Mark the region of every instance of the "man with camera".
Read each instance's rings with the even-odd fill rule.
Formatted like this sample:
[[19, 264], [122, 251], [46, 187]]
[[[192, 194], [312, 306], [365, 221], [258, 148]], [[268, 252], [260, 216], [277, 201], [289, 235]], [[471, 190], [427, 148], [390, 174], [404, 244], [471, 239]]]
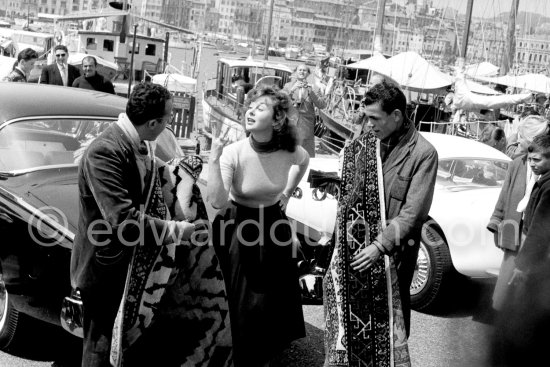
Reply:
[[297, 125], [300, 143], [311, 157], [315, 157], [314, 126], [315, 128], [315, 107], [322, 109], [326, 107], [326, 101], [323, 99], [322, 92], [308, 83], [307, 79], [311, 73], [310, 68], [304, 64], [299, 64], [295, 70], [295, 80], [285, 84], [284, 89], [290, 96], [294, 106], [298, 112], [298, 118]]

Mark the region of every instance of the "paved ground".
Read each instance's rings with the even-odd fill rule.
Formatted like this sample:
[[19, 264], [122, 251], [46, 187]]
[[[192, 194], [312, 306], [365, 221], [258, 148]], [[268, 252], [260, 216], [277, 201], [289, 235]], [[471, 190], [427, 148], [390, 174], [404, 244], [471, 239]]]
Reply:
[[[457, 287], [455, 296], [450, 299], [445, 309], [438, 314], [429, 314], [413, 312], [411, 336], [409, 346], [413, 366], [426, 367], [485, 367], [488, 354], [488, 346], [491, 330], [491, 314], [489, 310], [489, 301], [493, 287], [470, 282], [466, 282]], [[30, 330], [27, 343], [22, 350], [13, 354], [0, 353], [0, 367], [42, 367], [51, 366], [54, 361], [71, 361], [63, 366], [77, 367], [78, 363], [79, 341], [70, 337], [66, 333], [51, 328], [41, 329], [34, 328]], [[304, 309], [307, 337], [296, 342], [273, 363], [272, 367], [322, 367], [324, 356], [323, 333], [324, 328], [323, 307], [318, 305], [305, 305]]]

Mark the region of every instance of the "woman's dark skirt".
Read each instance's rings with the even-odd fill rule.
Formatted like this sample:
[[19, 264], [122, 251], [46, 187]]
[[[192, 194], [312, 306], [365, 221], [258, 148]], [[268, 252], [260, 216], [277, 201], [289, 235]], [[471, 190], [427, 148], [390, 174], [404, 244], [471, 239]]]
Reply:
[[216, 251], [221, 263], [227, 287], [233, 340], [235, 366], [260, 366], [264, 364], [289, 345], [291, 341], [305, 336], [305, 330], [298, 279], [296, 255], [292, 243], [292, 233], [288, 219], [278, 203], [272, 206], [260, 208], [249, 208], [233, 202], [228, 208], [219, 212], [213, 223], [213, 240]]

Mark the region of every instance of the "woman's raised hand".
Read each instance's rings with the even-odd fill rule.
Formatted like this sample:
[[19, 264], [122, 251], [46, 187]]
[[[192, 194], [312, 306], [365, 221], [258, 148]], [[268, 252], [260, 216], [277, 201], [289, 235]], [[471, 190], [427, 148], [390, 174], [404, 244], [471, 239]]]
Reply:
[[227, 135], [229, 131], [229, 126], [223, 134], [221, 126], [218, 127], [214, 125], [213, 130], [213, 136], [211, 149], [210, 154], [210, 161], [218, 161], [222, 153], [225, 146], [228, 145], [229, 141], [227, 138]]

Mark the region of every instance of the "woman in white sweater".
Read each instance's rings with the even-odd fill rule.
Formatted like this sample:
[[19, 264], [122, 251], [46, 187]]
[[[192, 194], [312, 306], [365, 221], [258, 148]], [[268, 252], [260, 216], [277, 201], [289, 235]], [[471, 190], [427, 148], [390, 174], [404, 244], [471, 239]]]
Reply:
[[221, 137], [214, 139], [211, 149], [207, 190], [207, 200], [216, 208], [221, 208], [213, 223], [213, 241], [222, 266], [227, 287], [232, 328], [235, 367], [247, 366], [255, 367], [268, 365], [273, 356], [287, 347], [291, 341], [305, 336], [305, 331], [291, 228], [285, 213], [287, 202], [306, 171], [309, 161], [308, 153], [298, 144], [294, 127], [289, 124], [289, 112], [292, 107], [289, 95], [274, 88], [266, 88], [255, 91], [245, 115], [245, 127], [250, 136], [226, 147], [227, 142]]

